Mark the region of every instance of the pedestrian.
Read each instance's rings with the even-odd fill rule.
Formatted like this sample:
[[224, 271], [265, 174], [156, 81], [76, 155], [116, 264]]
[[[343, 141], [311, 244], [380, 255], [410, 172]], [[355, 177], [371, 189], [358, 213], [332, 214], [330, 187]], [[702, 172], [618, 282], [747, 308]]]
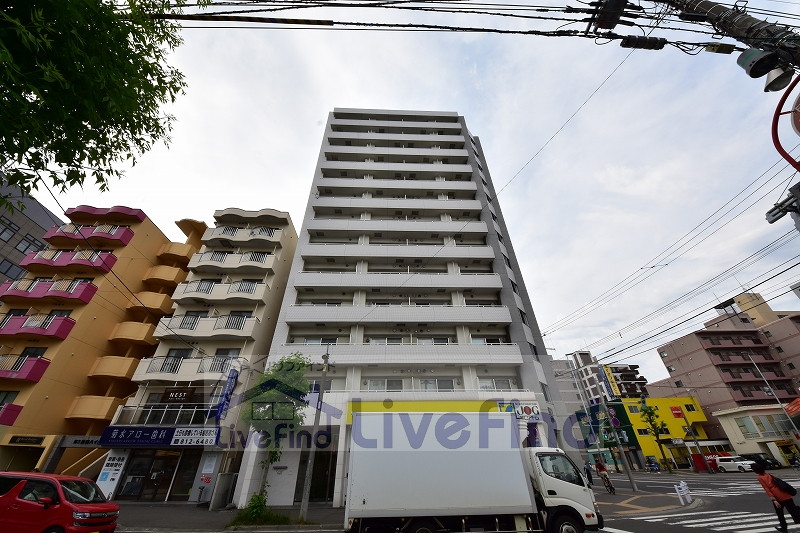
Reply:
[[751, 465], [752, 471], [758, 475], [758, 480], [764, 490], [771, 499], [778, 517], [780, 526], [775, 527], [777, 531], [784, 533], [788, 531], [783, 509], [787, 509], [795, 524], [800, 524], [800, 509], [794, 502], [791, 495], [777, 487], [775, 483], [772, 475], [767, 473], [763, 464], [759, 463]]
[[585, 461], [584, 470], [590, 489], [593, 484], [592, 470], [592, 466], [588, 459]]

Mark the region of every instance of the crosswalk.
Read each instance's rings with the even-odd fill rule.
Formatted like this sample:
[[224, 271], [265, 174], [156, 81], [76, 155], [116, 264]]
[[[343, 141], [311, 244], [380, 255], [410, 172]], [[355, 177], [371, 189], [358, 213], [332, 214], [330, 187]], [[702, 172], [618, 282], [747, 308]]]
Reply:
[[[643, 522], [658, 523], [689, 528], [698, 528], [727, 533], [775, 533], [775, 527], [778, 523], [775, 513], [741, 512], [721, 511], [704, 511], [636, 517], [631, 517], [632, 519]], [[800, 530], [800, 525], [792, 524], [791, 517], [786, 516], [789, 530]]]
[[[728, 497], [740, 495], [755, 494], [763, 492], [761, 485], [755, 480], [744, 480], [728, 482], [706, 483], [701, 487], [689, 481], [690, 492], [693, 497]], [[665, 482], [663, 485], [667, 492], [670, 492], [675, 482]], [[800, 485], [797, 480], [786, 480], [795, 485]], [[650, 483], [651, 486], [656, 484]]]

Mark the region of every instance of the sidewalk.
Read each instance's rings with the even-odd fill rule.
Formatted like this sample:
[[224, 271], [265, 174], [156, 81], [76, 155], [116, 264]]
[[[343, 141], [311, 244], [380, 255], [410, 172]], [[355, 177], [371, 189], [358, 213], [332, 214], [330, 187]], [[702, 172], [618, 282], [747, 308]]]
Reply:
[[[226, 510], [210, 511], [193, 503], [152, 503], [123, 501], [117, 502], [120, 506], [120, 516], [117, 529], [117, 533], [143, 533], [166, 532], [173, 533], [188, 532], [222, 532], [235, 517], [237, 510]], [[311, 525], [295, 526], [236, 526], [236, 531], [259, 532], [269, 532], [278, 529], [282, 531], [343, 531], [344, 508], [335, 509], [328, 506], [319, 506], [311, 504], [308, 509], [307, 518]], [[299, 515], [299, 506], [290, 508], [272, 508], [277, 512], [295, 518]]]

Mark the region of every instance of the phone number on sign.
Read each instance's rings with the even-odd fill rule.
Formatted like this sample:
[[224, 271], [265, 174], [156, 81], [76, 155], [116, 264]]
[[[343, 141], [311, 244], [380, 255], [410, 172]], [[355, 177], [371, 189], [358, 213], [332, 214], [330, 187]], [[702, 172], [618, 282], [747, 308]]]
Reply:
[[212, 446], [216, 444], [216, 437], [188, 437], [186, 438], [174, 437], [171, 442], [172, 445], [210, 445]]

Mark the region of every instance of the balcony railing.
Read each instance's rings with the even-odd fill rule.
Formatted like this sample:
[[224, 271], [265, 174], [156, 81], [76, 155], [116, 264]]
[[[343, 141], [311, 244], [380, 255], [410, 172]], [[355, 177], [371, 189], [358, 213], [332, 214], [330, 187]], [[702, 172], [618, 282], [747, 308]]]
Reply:
[[66, 242], [76, 242], [84, 240], [105, 241], [113, 243], [128, 244], [133, 236], [133, 231], [127, 226], [122, 226], [115, 224], [79, 225], [71, 223], [67, 223], [57, 228], [53, 228], [45, 234], [44, 239], [54, 244], [59, 241]]
[[43, 314], [36, 314], [34, 315], [5, 315], [0, 322], [0, 335], [30, 334], [39, 336], [54, 337], [62, 340], [65, 339], [75, 324], [74, 320], [68, 317]]
[[117, 413], [112, 425], [154, 425], [158, 426], [187, 425], [204, 425], [213, 415], [216, 404], [209, 403], [173, 404], [160, 403], [135, 406], [123, 406]]
[[25, 299], [50, 298], [60, 300], [77, 300], [87, 304], [97, 291], [97, 286], [92, 283], [84, 281], [69, 279], [54, 281], [40, 281], [32, 279], [22, 279], [14, 281], [8, 281], [0, 285], [0, 299], [9, 300], [16, 298]]
[[39, 381], [50, 364], [50, 360], [45, 358], [21, 355], [2, 355], [0, 358], [0, 378], [21, 380], [35, 382]]
[[29, 270], [44, 266], [49, 267], [67, 267], [76, 265], [92, 267], [98, 270], [106, 272], [110, 271], [118, 258], [110, 252], [98, 252], [91, 250], [66, 251], [60, 250], [48, 249], [29, 254], [21, 261], [20, 266], [26, 267]]

